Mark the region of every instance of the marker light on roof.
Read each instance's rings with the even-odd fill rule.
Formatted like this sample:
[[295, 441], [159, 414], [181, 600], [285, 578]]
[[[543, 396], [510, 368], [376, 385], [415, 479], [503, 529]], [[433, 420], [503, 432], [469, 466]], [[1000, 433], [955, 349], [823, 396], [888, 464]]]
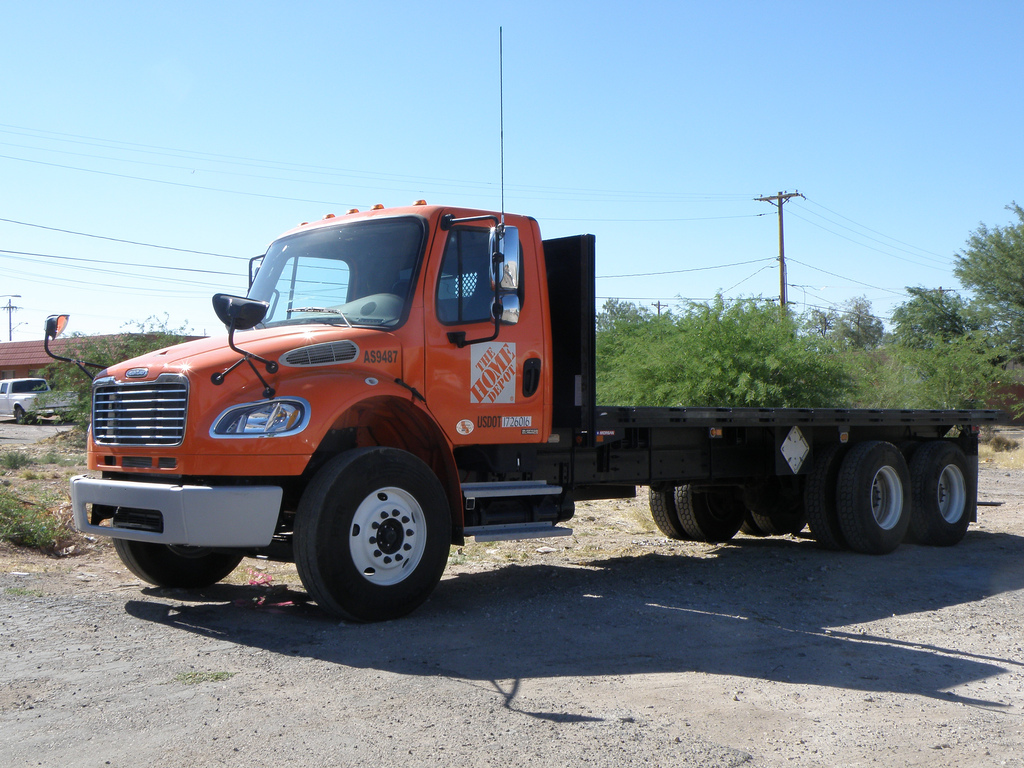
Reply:
[[323, 215], [323, 220], [332, 219], [330, 218], [335, 218], [335, 214], [331, 213], [330, 213]]
[[372, 210], [381, 210], [385, 208], [386, 207], [382, 204], [377, 203], [379, 204], [375, 204], [372, 208]]
[[424, 199], [420, 199], [415, 201], [414, 205], [417, 206], [424, 206], [427, 204], [425, 200]]
[[354, 214], [359, 212], [359, 209], [357, 208], [351, 208], [353, 209], [349, 209], [347, 213], [350, 214]]

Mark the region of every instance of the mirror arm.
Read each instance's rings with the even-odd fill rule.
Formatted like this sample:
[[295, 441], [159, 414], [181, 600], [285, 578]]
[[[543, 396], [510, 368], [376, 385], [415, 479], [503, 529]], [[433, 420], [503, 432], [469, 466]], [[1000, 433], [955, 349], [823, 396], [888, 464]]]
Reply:
[[227, 374], [234, 370], [244, 362], [248, 364], [264, 388], [263, 395], [269, 400], [275, 396], [276, 390], [268, 384], [252, 361], [255, 360], [264, 364], [267, 373], [274, 374], [280, 369], [278, 363], [242, 349], [235, 346], [233, 338], [235, 329], [233, 323], [228, 330], [228, 346], [234, 351], [242, 355], [240, 359], [222, 372], [211, 374], [211, 380], [214, 385], [223, 384]]
[[[266, 254], [263, 254], [252, 257], [249, 261], [249, 287], [251, 290], [256, 274], [253, 268], [257, 261], [261, 261], [265, 258]], [[257, 273], [259, 268], [255, 269]]]
[[491, 215], [483, 215], [471, 217], [460, 218], [456, 218], [451, 214], [445, 214], [440, 221], [440, 227], [442, 231], [449, 231], [454, 225], [472, 222], [483, 221], [490, 221], [494, 222], [495, 226], [499, 227], [503, 226], [498, 217]]
[[49, 347], [49, 342], [50, 338], [48, 335], [44, 337], [44, 350], [48, 356], [57, 361], [71, 363], [75, 365], [90, 379], [94, 379], [95, 374], [88, 370], [87, 366], [93, 367], [97, 369], [104, 369], [106, 366], [100, 364], [92, 363], [62, 356], [55, 354]]

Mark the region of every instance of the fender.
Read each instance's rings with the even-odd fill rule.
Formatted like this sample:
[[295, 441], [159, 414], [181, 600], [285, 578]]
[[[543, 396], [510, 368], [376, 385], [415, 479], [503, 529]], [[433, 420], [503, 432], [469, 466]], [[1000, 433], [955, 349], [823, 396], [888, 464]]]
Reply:
[[464, 521], [461, 488], [452, 445], [421, 398], [402, 383], [379, 381], [371, 386], [372, 393], [364, 392], [339, 404], [330, 421], [330, 426], [321, 436], [321, 442], [311, 462], [316, 461], [316, 456], [323, 458], [337, 452], [337, 447], [330, 445], [332, 435], [347, 433], [351, 437], [345, 442], [344, 448], [379, 446], [398, 448], [415, 455], [429, 465], [445, 488], [452, 516], [453, 539], [460, 544]]

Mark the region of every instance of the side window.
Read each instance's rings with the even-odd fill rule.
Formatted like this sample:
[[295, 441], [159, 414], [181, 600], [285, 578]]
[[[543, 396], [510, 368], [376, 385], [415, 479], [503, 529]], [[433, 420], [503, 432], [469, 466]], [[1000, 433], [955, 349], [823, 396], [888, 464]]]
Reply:
[[0, 394], [7, 394], [8, 387], [8, 383], [4, 382], [6, 383], [0, 384]]
[[491, 255], [489, 251], [489, 231], [482, 229], [454, 228], [449, 233], [443, 257], [437, 291], [437, 311], [440, 322], [451, 324], [491, 321], [494, 295], [491, 285]]

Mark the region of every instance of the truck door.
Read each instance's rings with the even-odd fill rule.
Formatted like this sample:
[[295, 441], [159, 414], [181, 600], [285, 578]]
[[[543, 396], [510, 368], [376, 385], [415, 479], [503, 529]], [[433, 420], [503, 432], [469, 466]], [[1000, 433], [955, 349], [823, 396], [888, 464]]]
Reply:
[[[494, 340], [478, 341], [494, 335], [489, 228], [470, 224], [453, 226], [436, 248], [427, 271], [425, 311], [425, 386], [427, 406], [455, 445], [539, 442], [547, 439], [550, 428], [545, 400], [550, 397], [549, 373], [542, 369], [545, 358], [544, 310], [538, 294], [538, 272], [535, 260], [521, 258], [519, 299], [520, 303], [519, 323], [501, 325], [498, 336]], [[461, 332], [468, 343], [461, 347], [450, 336]]]

